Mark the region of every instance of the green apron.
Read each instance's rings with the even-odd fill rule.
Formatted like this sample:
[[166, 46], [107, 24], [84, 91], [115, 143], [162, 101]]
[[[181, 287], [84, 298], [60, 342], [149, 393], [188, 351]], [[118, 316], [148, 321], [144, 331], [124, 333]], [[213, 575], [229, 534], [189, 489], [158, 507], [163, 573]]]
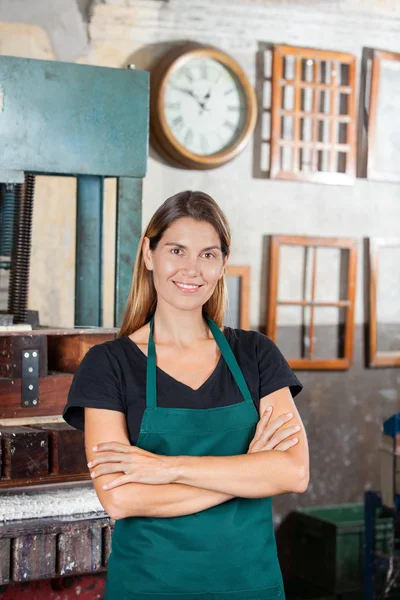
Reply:
[[[234, 498], [219, 505], [194, 514], [170, 518], [130, 517], [116, 521], [108, 567], [106, 593], [105, 600], [269, 600], [275, 598], [284, 599], [282, 577], [278, 561], [272, 517], [271, 498]], [[243, 396], [243, 401], [237, 404], [208, 409], [176, 408], [157, 407], [156, 374], [156, 354], [153, 336], [153, 317], [150, 323], [147, 366], [146, 406], [137, 443], [138, 447], [157, 454], [175, 456], [227, 456], [245, 454], [254, 435], [259, 416], [243, 375], [227, 339], [214, 322], [206, 317], [212, 333], [237, 385]]]

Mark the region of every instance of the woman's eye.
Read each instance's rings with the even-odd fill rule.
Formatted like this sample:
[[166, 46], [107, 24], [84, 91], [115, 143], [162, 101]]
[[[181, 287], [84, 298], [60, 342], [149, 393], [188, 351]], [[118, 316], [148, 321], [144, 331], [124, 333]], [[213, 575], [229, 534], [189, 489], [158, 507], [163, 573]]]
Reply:
[[175, 254], [179, 255], [180, 252], [182, 252], [182, 250], [178, 248], [174, 248], [176, 249], [172, 249], [171, 251], [174, 255]]
[[211, 253], [206, 253], [203, 255], [210, 259], [213, 258], [215, 258], [215, 256]]

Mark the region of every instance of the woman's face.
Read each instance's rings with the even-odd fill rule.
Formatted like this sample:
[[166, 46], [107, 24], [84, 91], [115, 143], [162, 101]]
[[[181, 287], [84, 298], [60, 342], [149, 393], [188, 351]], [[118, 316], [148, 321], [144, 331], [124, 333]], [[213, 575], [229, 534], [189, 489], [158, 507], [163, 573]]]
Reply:
[[204, 221], [200, 222], [190, 218], [181, 218], [173, 223], [164, 233], [155, 250], [151, 252], [148, 238], [144, 238], [143, 252], [146, 267], [153, 272], [153, 279], [158, 297], [177, 308], [184, 310], [191, 310], [203, 305], [211, 296], [219, 279], [223, 276], [224, 268], [227, 258], [223, 258], [219, 236], [212, 225]]

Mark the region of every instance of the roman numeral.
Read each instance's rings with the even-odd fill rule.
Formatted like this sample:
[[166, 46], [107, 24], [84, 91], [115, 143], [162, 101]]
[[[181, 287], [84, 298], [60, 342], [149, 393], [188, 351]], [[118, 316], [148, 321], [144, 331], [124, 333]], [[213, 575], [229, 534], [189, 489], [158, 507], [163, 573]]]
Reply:
[[189, 128], [185, 134], [184, 139], [184, 143], [185, 145], [189, 145], [192, 142], [193, 138], [193, 131], [190, 129]]
[[186, 68], [187, 69], [183, 69], [183, 72], [184, 74], [191, 83], [194, 79], [190, 71]]
[[181, 103], [179, 102], [167, 102], [166, 101], [165, 106], [166, 109], [177, 110], [181, 107]]
[[201, 62], [199, 67], [200, 69], [200, 74], [201, 78], [206, 79], [207, 79], [207, 66], [205, 62]]
[[184, 125], [184, 122], [182, 117], [180, 116], [176, 117], [172, 120], [172, 129], [178, 131], [180, 131]]
[[232, 130], [236, 129], [235, 128], [235, 125], [231, 122], [226, 120], [223, 125], [224, 126]]

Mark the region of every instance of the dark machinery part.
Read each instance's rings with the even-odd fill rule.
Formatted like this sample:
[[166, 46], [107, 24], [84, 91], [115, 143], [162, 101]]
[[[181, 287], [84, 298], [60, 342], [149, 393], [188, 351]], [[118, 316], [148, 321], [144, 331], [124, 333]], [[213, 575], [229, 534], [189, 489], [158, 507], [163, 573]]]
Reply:
[[11, 267], [9, 289], [8, 312], [14, 315], [14, 323], [25, 323], [27, 318], [27, 310], [30, 264], [30, 259], [34, 194], [35, 176], [31, 174], [25, 174], [25, 184], [16, 184], [17, 207], [14, 224], [14, 236], [11, 260]]
[[21, 403], [22, 407], [34, 407], [39, 405], [39, 349], [27, 349], [22, 352], [22, 374], [21, 397]]
[[0, 184], [0, 269], [10, 270], [10, 264], [13, 244], [14, 224], [16, 197], [16, 186], [11, 184]]
[[[365, 492], [365, 533], [364, 556], [364, 600], [380, 600], [394, 596], [388, 595], [399, 589], [400, 576], [400, 413], [396, 413], [384, 421], [382, 429], [380, 448], [381, 491], [369, 490]], [[376, 510], [382, 508], [393, 517], [393, 526], [390, 547], [383, 552], [379, 548], [379, 535], [383, 534], [376, 528]], [[376, 595], [376, 581], [380, 575], [383, 580], [383, 586], [379, 596]]]

